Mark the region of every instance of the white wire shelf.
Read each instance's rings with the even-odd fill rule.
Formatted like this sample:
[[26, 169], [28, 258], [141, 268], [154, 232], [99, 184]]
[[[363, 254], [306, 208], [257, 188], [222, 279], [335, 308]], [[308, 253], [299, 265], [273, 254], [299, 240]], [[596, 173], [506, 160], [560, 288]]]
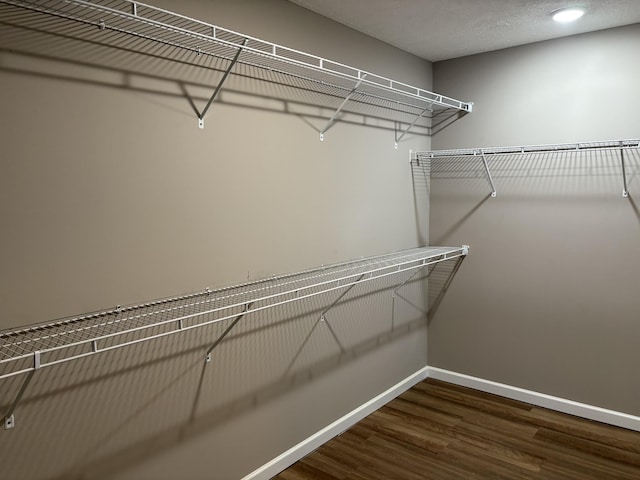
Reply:
[[622, 197], [629, 197], [626, 160], [629, 156], [640, 157], [640, 139], [625, 139], [620, 140], [551, 144], [522, 146], [488, 147], [415, 152], [411, 153], [411, 163], [419, 166], [435, 159], [478, 159], [484, 170], [491, 188], [491, 196], [496, 198], [497, 192], [488, 161], [492, 158], [517, 155], [543, 155], [556, 153], [587, 152], [606, 152], [618, 156], [615, 160], [619, 163], [623, 186]]
[[606, 150], [635, 149], [640, 148], [640, 139], [628, 139], [622, 140], [571, 143], [517, 146], [489, 147], [443, 150], [429, 151], [420, 152], [422, 151], [413, 152], [413, 159], [421, 159], [452, 157], [486, 155], [497, 155], [558, 152], [573, 151]]
[[208, 289], [202, 292], [135, 305], [115, 308], [28, 327], [0, 332], [0, 378], [6, 378], [80, 358], [142, 342], [199, 328], [216, 323], [233, 320], [268, 309], [334, 291], [343, 291], [357, 284], [423, 268], [437, 263], [467, 255], [469, 246], [456, 247], [424, 247], [373, 257], [276, 277], [212, 291]]
[[[415, 116], [416, 120], [433, 112], [448, 110], [472, 112], [472, 103], [461, 101], [331, 60], [279, 45], [149, 5], [129, 0], [1, 0], [2, 16], [17, 24], [87, 41], [113, 45], [125, 50], [134, 50], [171, 61], [184, 62], [186, 53], [201, 59], [211, 58], [224, 61], [227, 65], [215, 67], [227, 72], [219, 83], [219, 88], [237, 63], [242, 66], [243, 73], [336, 98], [346, 103], [399, 111]], [[342, 110], [345, 104], [339, 104], [334, 117]], [[203, 121], [208, 106], [198, 118]]]

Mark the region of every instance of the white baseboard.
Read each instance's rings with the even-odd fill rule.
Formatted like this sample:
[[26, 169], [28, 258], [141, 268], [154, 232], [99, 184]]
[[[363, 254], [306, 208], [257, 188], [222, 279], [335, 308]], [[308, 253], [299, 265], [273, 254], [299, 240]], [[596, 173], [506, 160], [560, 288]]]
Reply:
[[640, 417], [544, 394], [434, 367], [425, 367], [387, 390], [306, 439], [246, 476], [241, 480], [268, 480], [375, 411], [426, 378], [431, 378], [505, 397], [561, 412], [637, 431], [640, 431]]
[[487, 380], [434, 367], [427, 367], [427, 378], [432, 378], [454, 384], [471, 388], [561, 412], [601, 422], [625, 428], [636, 431], [640, 431], [640, 417], [573, 401], [545, 394]]
[[241, 480], [268, 480], [307, 455], [328, 441], [346, 430], [364, 418], [380, 408], [401, 394], [426, 378], [428, 367], [424, 367], [377, 396], [296, 445], [274, 459], [247, 475]]

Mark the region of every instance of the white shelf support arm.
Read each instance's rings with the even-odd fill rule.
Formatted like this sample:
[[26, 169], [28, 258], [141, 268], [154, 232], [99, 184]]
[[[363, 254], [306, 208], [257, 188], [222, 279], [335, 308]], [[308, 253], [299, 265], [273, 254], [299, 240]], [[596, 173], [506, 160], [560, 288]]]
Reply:
[[343, 292], [324, 310], [322, 312], [319, 318], [319, 321], [324, 322], [327, 326], [335, 341], [342, 353], [346, 352], [344, 348], [330, 324], [326, 318], [326, 314], [347, 295], [347, 293], [353, 289], [358, 283], [360, 283], [365, 276], [365, 274], [363, 274], [356, 280]]
[[211, 353], [222, 341], [231, 331], [236, 325], [249, 311], [253, 303], [248, 303], [245, 307], [243, 312], [237, 316], [225, 330], [216, 340], [206, 352], [205, 362], [210, 364], [211, 360]]
[[393, 290], [392, 297], [393, 299], [397, 295], [399, 290], [403, 288], [404, 286], [405, 285], [419, 274], [426, 268], [426, 264], [420, 267], [414, 272], [406, 279]]
[[343, 100], [338, 108], [333, 114], [328, 121], [326, 125], [320, 133], [320, 140], [323, 141], [324, 139], [324, 135], [327, 131], [333, 124], [339, 114], [350, 99], [354, 95], [361, 84], [367, 75], [363, 74], [356, 84]]
[[35, 351], [33, 355], [34, 359], [34, 369], [29, 371], [27, 376], [22, 384], [20, 389], [5, 416], [4, 425], [5, 430], [13, 429], [15, 426], [15, 421], [14, 412], [16, 408], [23, 396], [34, 375], [35, 371], [41, 367], [40, 357], [41, 353], [40, 351]]
[[414, 120], [401, 134], [400, 136], [396, 137], [395, 142], [395, 146], [396, 150], [398, 148], [398, 144], [401, 140], [416, 124], [419, 120], [421, 118], [425, 115], [426, 112], [433, 112], [433, 107], [434, 106], [430, 105], [424, 109]]
[[626, 175], [625, 162], [624, 153], [624, 149], [620, 149], [621, 157], [622, 174], [623, 180], [623, 186], [622, 197], [627, 199], [629, 195], [628, 191]]
[[293, 357], [285, 371], [288, 374], [291, 369], [295, 364], [300, 355], [311, 338], [318, 325], [322, 323], [327, 326], [334, 340], [343, 354], [346, 351], [337, 336], [335, 332], [326, 318], [326, 314], [357, 284], [366, 276], [363, 274], [350, 285], [346, 286], [348, 288], [332, 302], [327, 308], [323, 310], [304, 340]]
[[207, 112], [215, 99], [218, 95], [222, 87], [231, 71], [237, 62], [242, 51], [248, 41], [246, 37], [243, 42], [241, 47], [239, 47], [235, 55], [213, 93], [209, 100], [202, 111], [198, 116], [198, 125], [200, 129], [204, 128], [204, 118]]
[[492, 192], [491, 193], [491, 197], [495, 198], [497, 196], [497, 192], [490, 172], [486, 158], [484, 153], [481, 149], [480, 152], [485, 170], [487, 175], [488, 180], [490, 184]]

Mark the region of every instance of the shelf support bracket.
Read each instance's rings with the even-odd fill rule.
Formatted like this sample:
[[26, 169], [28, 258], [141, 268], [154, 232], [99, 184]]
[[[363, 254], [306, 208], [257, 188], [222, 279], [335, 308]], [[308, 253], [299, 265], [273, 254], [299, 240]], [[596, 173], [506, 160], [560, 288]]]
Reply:
[[395, 140], [395, 149], [399, 148], [398, 147], [398, 144], [401, 140], [416, 124], [419, 120], [421, 118], [425, 115], [426, 112], [433, 112], [433, 108], [431, 104], [423, 110], [421, 112], [407, 128], [403, 131], [399, 137], [397, 136]]
[[205, 359], [206, 363], [210, 363], [212, 358], [211, 355], [212, 352], [231, 331], [240, 320], [248, 313], [253, 303], [250, 303], [245, 305], [243, 312], [236, 317], [224, 331], [216, 340], [207, 351]]
[[399, 290], [421, 272], [422, 272], [426, 265], [421, 265], [418, 269], [399, 285], [393, 290], [393, 299], [397, 295]]
[[355, 282], [348, 286], [348, 288], [343, 292], [322, 312], [320, 316], [320, 320], [325, 321], [326, 314], [350, 291], [364, 278], [366, 274], [361, 274]]
[[[392, 330], [395, 329], [395, 309], [396, 297], [399, 297], [417, 310], [422, 313], [426, 316], [427, 312], [423, 310], [413, 303], [398, 293], [406, 284], [414, 278], [428, 266], [424, 264], [413, 273], [393, 290], [392, 294], [391, 319], [391, 326]], [[427, 277], [429, 277], [430, 273], [427, 268]]]
[[625, 165], [624, 150], [622, 147], [620, 151], [621, 155], [622, 174], [623, 180], [623, 186], [622, 197], [627, 199], [629, 195], [628, 191], [626, 173]]
[[15, 398], [5, 416], [4, 421], [4, 429], [7, 430], [15, 428], [15, 421], [14, 412], [17, 406], [21, 400], [25, 392], [33, 377], [36, 370], [40, 368], [40, 352], [36, 351], [34, 354], [34, 368], [28, 372], [28, 374], [22, 384]]
[[324, 128], [320, 133], [320, 140], [323, 141], [324, 139], [324, 135], [333, 124], [339, 114], [350, 99], [354, 95], [361, 84], [367, 75], [364, 74], [343, 100], [340, 105], [330, 118]]
[[326, 318], [327, 313], [347, 295], [365, 276], [365, 274], [363, 274], [353, 283], [332, 302], [321, 314], [319, 318], [319, 322], [324, 322], [327, 326], [336, 343], [339, 347], [343, 354], [345, 350], [338, 338], [337, 335]]
[[326, 318], [326, 314], [356, 285], [364, 278], [366, 274], [363, 274], [343, 292], [325, 310], [323, 310], [318, 318], [293, 357], [285, 371], [285, 376], [289, 372], [304, 349], [304, 348], [309, 341], [313, 333], [320, 324], [323, 323], [327, 326], [332, 336], [343, 354], [346, 351], [339, 340], [335, 332]]
[[[248, 42], [246, 37], [243, 42], [241, 47], [239, 47], [235, 55], [213, 93], [209, 100], [202, 111], [198, 115], [198, 125], [200, 129], [204, 128], [204, 118], [211, 105], [215, 99], [218, 95], [222, 87], [231, 71], [237, 62], [241, 53]], [[197, 54], [200, 54], [199, 50]]]
[[[487, 175], [488, 180], [490, 184], [492, 192], [491, 193], [491, 197], [495, 198], [497, 196], [497, 192], [490, 172], [486, 158], [484, 153], [481, 149], [480, 152], [485, 170]], [[476, 153], [473, 154], [476, 155]]]

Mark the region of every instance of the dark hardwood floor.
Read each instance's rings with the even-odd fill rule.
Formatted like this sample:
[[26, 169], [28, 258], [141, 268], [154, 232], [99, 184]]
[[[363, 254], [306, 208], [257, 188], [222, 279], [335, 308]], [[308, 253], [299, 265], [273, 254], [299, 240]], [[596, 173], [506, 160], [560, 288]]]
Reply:
[[513, 479], [640, 480], [640, 433], [570, 416], [516, 401], [429, 379], [417, 385], [275, 477], [279, 480], [385, 480]]

